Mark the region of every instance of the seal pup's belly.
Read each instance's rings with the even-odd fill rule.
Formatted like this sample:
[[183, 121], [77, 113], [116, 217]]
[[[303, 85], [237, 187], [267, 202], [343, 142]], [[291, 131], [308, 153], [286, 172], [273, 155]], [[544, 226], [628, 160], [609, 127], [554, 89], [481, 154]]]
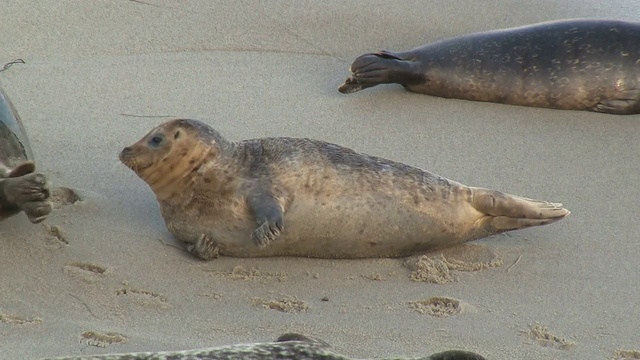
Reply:
[[[183, 217], [179, 214], [173, 214], [167, 224], [169, 229], [175, 237], [184, 242], [194, 243], [204, 234], [220, 245], [220, 255], [243, 257], [300, 256], [320, 258], [353, 258], [400, 257], [445, 247], [471, 240], [487, 233], [474, 231], [475, 223], [484, 216], [465, 201], [459, 202], [454, 199], [438, 199], [430, 202], [424, 201], [417, 205], [408, 204], [384, 194], [377, 196], [368, 195], [359, 197], [352, 196], [343, 198], [297, 196], [284, 216], [284, 229], [275, 241], [262, 249], [252, 241], [251, 234], [258, 226], [252, 213], [245, 213], [240, 218], [231, 213], [210, 215], [192, 212]], [[195, 223], [194, 218], [200, 219]]]

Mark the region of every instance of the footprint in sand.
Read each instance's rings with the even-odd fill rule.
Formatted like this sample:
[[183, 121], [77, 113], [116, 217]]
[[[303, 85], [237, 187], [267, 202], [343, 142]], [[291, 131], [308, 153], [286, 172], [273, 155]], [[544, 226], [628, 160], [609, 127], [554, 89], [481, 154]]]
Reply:
[[615, 351], [610, 360], [629, 360], [640, 359], [640, 351], [636, 350], [618, 350], [616, 351]]
[[88, 283], [95, 283], [104, 277], [107, 268], [91, 263], [75, 262], [74, 263], [70, 263], [64, 266], [64, 273], [73, 277], [81, 280]]
[[279, 282], [286, 282], [288, 279], [288, 274], [285, 272], [262, 272], [258, 269], [254, 267], [247, 269], [240, 265], [236, 265], [230, 272], [217, 270], [205, 270], [213, 273], [214, 275], [219, 276], [233, 280], [245, 280], [258, 281], [266, 284], [269, 280], [275, 279]]
[[121, 334], [113, 332], [102, 333], [95, 331], [85, 331], [80, 335], [81, 341], [86, 343], [89, 345], [103, 348], [111, 344], [125, 343], [129, 341], [128, 338]]
[[58, 249], [63, 247], [69, 244], [60, 226], [54, 225], [49, 225], [43, 222], [42, 226], [44, 227], [46, 233], [45, 240], [44, 239], [45, 245], [49, 248]]
[[38, 324], [43, 323], [41, 319], [37, 317], [28, 318], [13, 314], [0, 313], [0, 323], [11, 325], [19, 325]]
[[412, 271], [410, 277], [413, 281], [420, 282], [427, 282], [441, 284], [458, 281], [458, 271], [478, 271], [489, 268], [502, 266], [503, 261], [494, 250], [485, 245], [469, 244], [461, 245], [425, 255], [411, 257], [406, 260], [404, 265]]
[[79, 201], [82, 201], [83, 199], [77, 192], [76, 190], [70, 188], [64, 187], [57, 187], [52, 190], [50, 194], [50, 200], [53, 204], [54, 209], [60, 208], [60, 207], [74, 204]]
[[283, 312], [298, 312], [307, 311], [309, 308], [308, 304], [293, 297], [289, 296], [285, 296], [279, 299], [274, 299], [250, 298], [254, 306], [261, 306], [266, 309], [270, 309], [277, 310]]
[[418, 301], [413, 301], [409, 302], [410, 308], [421, 314], [425, 314], [436, 317], [446, 317], [456, 315], [461, 313], [463, 309], [463, 304], [459, 300], [443, 297], [432, 297], [427, 299]]
[[167, 309], [172, 307], [166, 298], [166, 297], [160, 294], [146, 290], [131, 288], [123, 288], [116, 291], [116, 295], [128, 299], [137, 304], [143, 306], [148, 307], [152, 307], [162, 309]]
[[[81, 196], [73, 189], [64, 187], [53, 188], [50, 194], [50, 200], [53, 206], [54, 211], [62, 207], [74, 204], [79, 201], [83, 200]], [[61, 227], [57, 225], [50, 225], [42, 223], [46, 233], [45, 244], [48, 248], [58, 249], [70, 244], [69, 243]]]
[[569, 350], [575, 347], [577, 345], [573, 342], [565, 339], [554, 335], [549, 332], [546, 326], [537, 323], [533, 325], [529, 331], [522, 331], [523, 334], [540, 345], [547, 347], [550, 347], [562, 350]]

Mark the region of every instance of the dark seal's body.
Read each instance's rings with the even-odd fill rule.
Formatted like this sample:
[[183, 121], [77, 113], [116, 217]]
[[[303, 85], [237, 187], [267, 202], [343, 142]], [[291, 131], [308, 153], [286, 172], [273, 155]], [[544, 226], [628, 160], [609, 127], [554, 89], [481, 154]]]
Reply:
[[[50, 358], [42, 360], [270, 360], [274, 359], [283, 360], [356, 360], [332, 351], [329, 345], [321, 340], [307, 337], [303, 335], [291, 333], [281, 335], [275, 342], [230, 345], [212, 348], [180, 351], [148, 352], [96, 355]], [[393, 360], [486, 360], [483, 356], [471, 352], [456, 350], [452, 350], [418, 358], [394, 357]]]
[[169, 231], [178, 239], [188, 244], [190, 252], [204, 259], [212, 259], [220, 254], [238, 257], [297, 256], [324, 258], [352, 258], [401, 257], [454, 245], [506, 231], [547, 224], [560, 220], [570, 213], [562, 205], [527, 199], [487, 189], [469, 187], [411, 166], [356, 152], [345, 147], [316, 140], [293, 138], [262, 138], [233, 143], [226, 140], [207, 124], [194, 120], [178, 119], [161, 124], [136, 143], [121, 152], [120, 159], [151, 187], [156, 196]]
[[2, 89], [0, 89], [0, 221], [24, 210], [32, 224], [40, 222], [50, 213], [52, 207], [49, 201], [49, 191], [45, 175], [35, 172], [35, 165], [28, 139], [20, 118], [13, 105]]
[[520, 27], [464, 35], [431, 43], [408, 51], [395, 53], [387, 51], [362, 55], [355, 60], [349, 69], [353, 74], [338, 90], [343, 93], [351, 93], [380, 84], [399, 83], [409, 91], [441, 97], [570, 110], [586, 110], [614, 114], [640, 114], [640, 23], [613, 20], [577, 19], [548, 22]]

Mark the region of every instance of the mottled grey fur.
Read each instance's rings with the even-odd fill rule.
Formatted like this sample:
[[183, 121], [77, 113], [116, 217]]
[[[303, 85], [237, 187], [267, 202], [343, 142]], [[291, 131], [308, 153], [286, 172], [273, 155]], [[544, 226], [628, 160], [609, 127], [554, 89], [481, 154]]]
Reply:
[[[284, 360], [356, 360], [334, 352], [330, 350], [330, 346], [321, 340], [311, 338], [298, 334], [291, 333], [280, 336], [276, 342], [232, 345], [196, 350], [136, 353], [122, 354], [91, 355], [87, 356], [49, 358], [41, 360], [269, 360], [273, 359]], [[480, 355], [470, 352], [454, 350], [434, 354], [430, 356], [415, 358], [397, 357], [385, 359], [387, 360], [484, 360], [485, 358]]]

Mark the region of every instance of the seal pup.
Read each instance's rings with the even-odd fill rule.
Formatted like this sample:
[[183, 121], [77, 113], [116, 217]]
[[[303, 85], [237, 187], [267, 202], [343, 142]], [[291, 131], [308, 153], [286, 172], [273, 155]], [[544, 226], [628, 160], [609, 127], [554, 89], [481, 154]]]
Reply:
[[380, 84], [397, 83], [403, 85], [408, 91], [440, 97], [569, 110], [585, 110], [619, 115], [640, 113], [640, 23], [616, 20], [588, 19], [570, 19], [469, 34], [438, 41], [403, 52], [384, 51], [360, 55], [350, 66], [351, 75], [339, 88], [340, 93], [351, 93]]
[[0, 87], [0, 221], [23, 211], [34, 224], [43, 221], [52, 210], [52, 205], [49, 200], [50, 192], [45, 175], [35, 172], [35, 165], [33, 158], [32, 151], [21, 120], [13, 105], [2, 89]]
[[123, 149], [119, 155], [121, 161], [147, 183], [155, 194], [168, 230], [179, 240], [185, 243], [189, 252], [203, 259], [214, 259], [220, 254], [237, 257], [298, 256], [322, 258], [355, 258], [402, 257], [450, 246], [502, 232], [553, 223], [567, 216], [570, 212], [557, 203], [533, 200], [488, 189], [466, 186], [420, 169], [382, 158], [359, 153], [342, 146], [312, 139], [279, 137], [230, 142], [208, 124], [193, 119], [174, 119], [159, 125], [134, 144]]
[[[275, 342], [230, 345], [205, 349], [178, 351], [148, 352], [96, 355], [69, 357], [48, 358], [43, 360], [268, 360], [274, 359], [285, 360], [298, 360], [302, 359], [315, 360], [356, 360], [331, 351], [330, 346], [325, 342], [321, 340], [294, 333], [282, 334]], [[415, 358], [406, 358], [395, 357], [389, 360], [486, 360], [483, 356], [470, 352], [458, 350], [451, 350], [425, 357]]]

